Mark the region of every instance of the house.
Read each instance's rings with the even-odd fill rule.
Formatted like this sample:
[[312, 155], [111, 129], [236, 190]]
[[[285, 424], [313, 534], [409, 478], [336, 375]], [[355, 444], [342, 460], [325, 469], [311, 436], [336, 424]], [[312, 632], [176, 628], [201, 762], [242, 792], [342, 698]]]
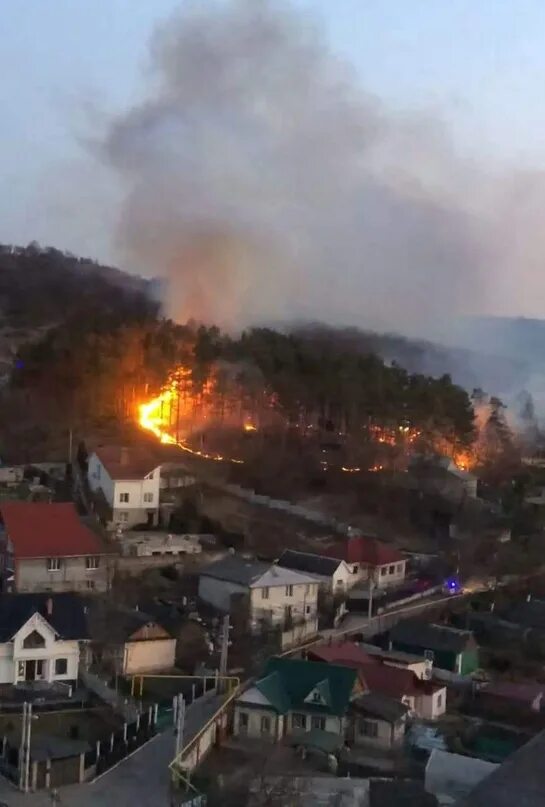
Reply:
[[97, 664], [117, 674], [128, 675], [163, 672], [174, 669], [176, 654], [176, 640], [156, 618], [142, 611], [123, 607], [103, 600], [98, 600], [89, 604], [88, 620], [92, 657]]
[[79, 596], [72, 593], [48, 594], [5, 594], [0, 597], [0, 683], [5, 684], [39, 681], [48, 682], [75, 682], [78, 677], [80, 658], [80, 643], [88, 641], [88, 635], [84, 605]]
[[344, 560], [295, 550], [284, 550], [278, 561], [278, 566], [284, 568], [309, 574], [319, 581], [321, 585], [334, 594], [342, 594], [355, 582], [353, 573]]
[[348, 537], [345, 541], [334, 544], [324, 550], [326, 556], [344, 560], [354, 576], [354, 582], [349, 585], [366, 581], [371, 582], [377, 588], [400, 585], [405, 580], [406, 570], [406, 559], [398, 550], [375, 539], [356, 534]]
[[209, 565], [202, 570], [199, 577], [198, 595], [205, 602], [224, 612], [231, 612], [234, 596], [241, 595], [247, 598], [250, 625], [257, 629], [260, 624], [281, 625], [289, 621], [314, 622], [317, 617], [317, 605], [319, 582], [312, 576], [276, 566], [250, 560], [232, 554]]
[[545, 685], [534, 682], [522, 682], [501, 681], [487, 684], [478, 690], [477, 699], [479, 706], [488, 712], [498, 715], [508, 716], [515, 714], [519, 716], [533, 713], [538, 715], [545, 706]]
[[431, 665], [424, 663], [418, 667], [419, 675], [408, 666], [398, 666], [385, 655], [370, 653], [368, 649], [351, 642], [342, 642], [313, 646], [306, 651], [308, 659], [350, 666], [357, 669], [364, 691], [383, 696], [404, 704], [413, 712], [423, 719], [434, 720], [445, 712], [447, 695], [446, 686], [430, 681]]
[[315, 730], [344, 737], [349, 724], [349, 709], [352, 698], [361, 692], [355, 669], [342, 666], [282, 657], [269, 658], [264, 675], [236, 699], [234, 715], [234, 735], [240, 737], [259, 738], [277, 742], [284, 736]]
[[363, 643], [356, 643], [348, 641], [330, 642], [326, 644], [314, 645], [307, 651], [307, 657], [316, 660], [328, 661], [332, 663], [353, 663], [357, 665], [368, 663], [374, 660], [392, 666], [410, 670], [415, 673], [418, 678], [429, 678], [432, 667], [432, 662], [419, 656], [400, 652], [385, 650], [375, 645]]
[[468, 675], [476, 670], [479, 665], [479, 659], [478, 646], [471, 632], [442, 625], [431, 624], [419, 619], [409, 619], [398, 622], [389, 632], [390, 649], [423, 655], [433, 660], [434, 667], [462, 675]]
[[367, 691], [383, 695], [405, 704], [415, 715], [426, 720], [435, 720], [446, 712], [447, 692], [446, 687], [433, 681], [419, 678], [411, 670], [395, 667], [375, 661], [361, 665], [358, 669], [361, 679]]
[[391, 751], [400, 747], [403, 743], [405, 732], [407, 714], [410, 708], [398, 700], [373, 692], [366, 692], [353, 700], [351, 704], [352, 724], [350, 735], [350, 741], [357, 745], [369, 746], [373, 748]]
[[150, 527], [156, 525], [159, 520], [159, 500], [161, 464], [152, 452], [140, 447], [110, 446], [100, 446], [90, 456], [88, 462], [87, 481], [92, 492], [102, 496], [106, 505], [107, 521], [122, 528], [129, 528], [142, 523]]
[[0, 503], [0, 538], [3, 554], [3, 566], [4, 576], [17, 592], [52, 591], [104, 591], [108, 589], [113, 575], [114, 556], [101, 537], [81, 521], [74, 504], [37, 502], [8, 501]]

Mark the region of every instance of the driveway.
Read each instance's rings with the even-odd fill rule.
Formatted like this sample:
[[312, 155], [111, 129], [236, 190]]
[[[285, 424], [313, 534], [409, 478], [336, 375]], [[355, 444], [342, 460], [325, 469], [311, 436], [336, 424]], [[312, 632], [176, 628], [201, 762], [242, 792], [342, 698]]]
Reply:
[[[168, 766], [174, 755], [174, 737], [172, 729], [168, 729], [154, 738], [130, 757], [92, 783], [68, 786], [59, 790], [60, 801], [56, 803], [62, 807], [170, 807], [170, 783]], [[184, 744], [190, 741], [219, 708], [225, 699], [224, 695], [206, 695], [187, 708], [185, 717]], [[50, 795], [44, 791], [24, 795], [4, 779], [0, 777], [0, 801], [4, 800], [9, 807], [53, 807]]]

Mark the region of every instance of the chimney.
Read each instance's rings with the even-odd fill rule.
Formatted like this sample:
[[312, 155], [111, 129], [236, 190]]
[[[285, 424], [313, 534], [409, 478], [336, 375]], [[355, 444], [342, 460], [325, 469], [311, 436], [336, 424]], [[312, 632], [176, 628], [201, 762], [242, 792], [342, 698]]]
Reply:
[[122, 447], [120, 451], [120, 463], [123, 467], [124, 466], [128, 465], [129, 461], [129, 449], [126, 447]]
[[46, 616], [51, 616], [53, 612], [53, 601], [51, 597], [48, 597], [45, 604]]

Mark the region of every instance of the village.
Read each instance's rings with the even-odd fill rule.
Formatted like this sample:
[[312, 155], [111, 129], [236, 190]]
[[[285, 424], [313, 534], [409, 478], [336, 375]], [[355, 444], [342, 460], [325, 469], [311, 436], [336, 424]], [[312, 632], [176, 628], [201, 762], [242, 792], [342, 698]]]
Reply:
[[[77, 794], [78, 804], [108, 804], [138, 791], [138, 803], [176, 805], [330, 803], [443, 805], [456, 803], [520, 753], [545, 726], [545, 582], [541, 565], [501, 572], [502, 564], [468, 562], [454, 517], [448, 541], [435, 552], [410, 551], [402, 537], [392, 541], [290, 502], [259, 495], [209, 474], [205, 459], [189, 457], [175, 447], [139, 439], [128, 445], [80, 446], [74, 461], [0, 467], [0, 506], [3, 585], [0, 600], [0, 765], [7, 804], [40, 804], [50, 794]], [[499, 557], [516, 550], [506, 521], [480, 497], [480, 483], [471, 473], [437, 462], [445, 502], [461, 491], [470, 508], [482, 507], [482, 545]], [[525, 505], [535, 517], [543, 503], [535, 487]], [[270, 534], [268, 545], [251, 540], [254, 534]], [[131, 772], [131, 764], [145, 771], [145, 782]], [[429, 461], [422, 486], [433, 476]], [[539, 460], [528, 462], [540, 477]]]

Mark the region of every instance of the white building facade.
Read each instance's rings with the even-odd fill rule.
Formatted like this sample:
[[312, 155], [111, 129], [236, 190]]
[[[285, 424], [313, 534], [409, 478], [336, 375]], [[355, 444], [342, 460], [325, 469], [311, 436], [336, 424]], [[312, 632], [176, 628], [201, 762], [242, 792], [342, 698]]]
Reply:
[[161, 467], [151, 460], [147, 463], [137, 456], [135, 451], [122, 447], [110, 447], [98, 450], [90, 456], [88, 462], [88, 483], [94, 493], [101, 491], [111, 511], [111, 522], [115, 527], [129, 528], [138, 524], [157, 525], [159, 516], [159, 499], [161, 480]]

